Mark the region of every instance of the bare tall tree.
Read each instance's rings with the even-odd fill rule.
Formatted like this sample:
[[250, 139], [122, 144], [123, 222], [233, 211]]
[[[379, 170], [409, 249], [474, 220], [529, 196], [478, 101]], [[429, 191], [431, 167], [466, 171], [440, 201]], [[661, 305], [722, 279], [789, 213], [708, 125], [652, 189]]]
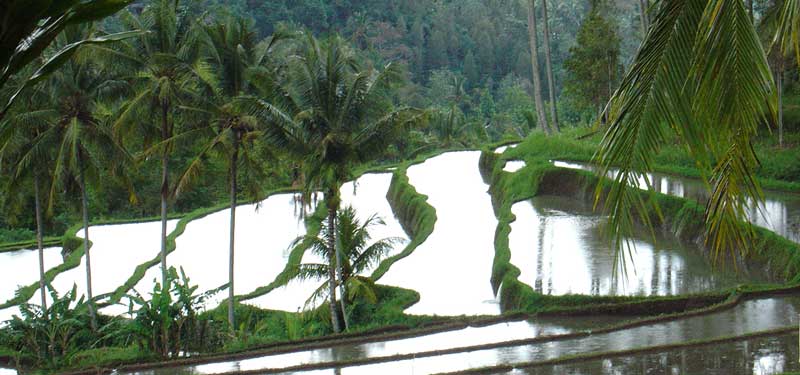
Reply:
[[551, 58], [550, 40], [549, 21], [547, 6], [547, 0], [543, 0], [542, 5], [543, 13], [544, 49], [546, 61], [546, 71], [548, 82], [548, 87], [550, 103], [551, 120], [554, 132], [560, 132], [559, 122], [558, 118], [556, 102], [555, 84]]
[[535, 6], [535, 0], [528, 0], [527, 8], [529, 37], [531, 55], [532, 75], [534, 87], [534, 96], [538, 122], [538, 126], [548, 135], [553, 134], [549, 126], [546, 117], [541, 91], [541, 85], [540, 72], [538, 60], [538, 53], [537, 30], [535, 14], [534, 10]]

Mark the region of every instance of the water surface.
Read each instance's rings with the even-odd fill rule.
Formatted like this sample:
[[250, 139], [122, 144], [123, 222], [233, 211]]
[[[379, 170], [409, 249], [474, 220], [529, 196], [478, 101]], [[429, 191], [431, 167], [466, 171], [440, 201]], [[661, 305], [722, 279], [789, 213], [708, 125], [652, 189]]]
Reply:
[[[13, 298], [18, 288], [22, 286], [27, 286], [39, 281], [39, 257], [38, 250], [26, 249], [22, 250], [0, 253], [0, 292], [0, 303], [3, 303]], [[63, 262], [61, 254], [61, 247], [51, 247], [43, 249], [44, 262], [45, 270], [55, 267]], [[5, 320], [0, 316], [0, 321]]]
[[[399, 241], [387, 255], [391, 256], [402, 250], [406, 235], [396, 218], [386, 198], [392, 177], [391, 173], [364, 174], [354, 182], [345, 183], [340, 190], [342, 201], [341, 207], [352, 206], [356, 211], [357, 217], [363, 224], [371, 215], [376, 215], [386, 224], [373, 226], [370, 231], [372, 242], [386, 238], [395, 238]], [[317, 304], [306, 305], [307, 300], [324, 281], [308, 280], [304, 281], [294, 280], [287, 285], [276, 289], [263, 296], [244, 302], [263, 308], [294, 312], [311, 308]], [[327, 259], [323, 259], [311, 251], [306, 251], [302, 259], [302, 263], [312, 264], [317, 263], [327, 264]], [[281, 267], [285, 266], [287, 259], [283, 259]], [[364, 274], [368, 274], [373, 270], [366, 270]]]
[[[235, 256], [234, 261], [235, 292], [239, 295], [254, 291], [257, 287], [269, 285], [284, 268], [290, 251], [289, 246], [296, 237], [305, 234], [305, 227], [302, 217], [302, 205], [296, 199], [296, 194], [280, 194], [271, 196], [257, 204], [239, 205], [236, 210]], [[230, 209], [225, 209], [188, 223], [184, 231], [176, 240], [176, 249], [167, 256], [168, 267], [182, 268], [193, 284], [199, 286], [199, 292], [204, 292], [222, 287], [228, 283]], [[161, 269], [159, 264], [150, 269], [135, 288], [141, 293], [150, 293], [155, 281], [161, 281]], [[214, 308], [228, 296], [227, 290], [223, 290], [207, 301], [205, 308]]]
[[[520, 321], [495, 324], [482, 327], [470, 327], [463, 329], [426, 335], [417, 337], [359, 344], [342, 345], [324, 349], [303, 351], [236, 361], [208, 364], [179, 369], [180, 373], [193, 374], [207, 374], [268, 369], [278, 369], [301, 364], [308, 364], [382, 357], [448, 349], [538, 337], [565, 334], [576, 330], [607, 325], [622, 321], [619, 317], [598, 316], [583, 318], [538, 319], [534, 321]], [[166, 370], [134, 373], [138, 375], [154, 374], [167, 375]]]
[[494, 214], [490, 197], [487, 193], [488, 187], [482, 180], [478, 167], [480, 151], [446, 153], [409, 168], [407, 172], [410, 182], [420, 194], [428, 195], [428, 203], [436, 209], [437, 219], [433, 233], [409, 256], [395, 263], [387, 273], [379, 280], [381, 284], [392, 285], [415, 290], [421, 294], [420, 301], [405, 311], [410, 314], [445, 315], [460, 315], [499, 314], [500, 310], [490, 284], [491, 266], [495, 255], [493, 241], [497, 221]]
[[581, 338], [528, 345], [507, 347], [385, 363], [336, 369], [336, 373], [347, 374], [415, 373], [425, 374], [457, 371], [481, 367], [543, 361], [572, 355], [638, 349], [663, 345], [676, 344], [696, 340], [707, 340], [744, 334], [797, 325], [800, 308], [800, 298], [795, 296], [745, 301], [734, 308], [717, 313], [639, 327], [607, 333], [596, 334]]
[[702, 255], [703, 250], [695, 244], [683, 243], [673, 236], [658, 235], [654, 242], [651, 235], [642, 232], [638, 238], [632, 238], [636, 250], [626, 255], [627, 269], [618, 268], [616, 278], [613, 270], [618, 263], [612, 246], [605, 235], [603, 225], [607, 219], [592, 211], [592, 205], [579, 199], [545, 195], [515, 204], [511, 209], [517, 220], [510, 225], [509, 244], [512, 253], [511, 262], [521, 270], [519, 280], [533, 287], [537, 292], [555, 295], [576, 294], [599, 295], [674, 295], [701, 292], [729, 287], [752, 279], [736, 273], [730, 266], [726, 272], [721, 266], [714, 270]]
[[738, 374], [771, 375], [800, 370], [798, 363], [798, 338], [796, 334], [764, 337], [668, 351], [582, 362], [553, 366], [548, 366], [508, 372], [515, 375], [526, 374], [537, 375], [564, 374], [587, 375], [637, 374], [696, 374], [719, 375]]
[[[160, 250], [160, 242], [161, 224], [159, 220], [153, 222], [89, 226], [89, 237], [92, 243], [90, 249], [92, 272], [92, 284], [94, 297], [113, 292], [132, 276], [136, 267], [156, 257]], [[52, 285], [62, 296], [68, 292], [75, 286], [78, 297], [86, 295], [86, 268], [84, 255], [79, 266], [61, 273], [53, 280]], [[39, 289], [29, 301], [35, 305], [40, 303]], [[178, 220], [170, 220], [168, 224], [168, 231], [173, 231]], [[76, 237], [83, 238], [84, 233], [82, 229], [76, 233]], [[48, 303], [52, 302], [48, 294]]]
[[[778, 192], [764, 190], [765, 201], [760, 205], [752, 204], [747, 213], [749, 220], [753, 223], [768, 229], [794, 242], [800, 243], [800, 194]], [[675, 176], [659, 173], [649, 173], [639, 179], [637, 184], [640, 189], [647, 189], [649, 185], [657, 192], [694, 200], [704, 205], [709, 195], [708, 190], [701, 180]], [[554, 161], [554, 165], [559, 167], [591, 171], [595, 173], [599, 171], [598, 167], [590, 164], [573, 162]], [[609, 177], [615, 176], [618, 170], [609, 170]]]

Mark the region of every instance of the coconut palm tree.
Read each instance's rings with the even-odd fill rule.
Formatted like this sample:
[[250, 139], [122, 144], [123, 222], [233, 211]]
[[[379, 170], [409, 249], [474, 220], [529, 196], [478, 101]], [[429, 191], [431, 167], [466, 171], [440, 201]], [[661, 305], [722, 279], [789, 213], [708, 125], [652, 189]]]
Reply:
[[469, 145], [468, 133], [469, 125], [465, 122], [463, 114], [454, 103], [448, 110], [440, 110], [436, 112], [431, 116], [430, 125], [431, 132], [434, 136], [440, 148], [448, 148], [456, 146], [465, 147]]
[[166, 257], [168, 205], [173, 196], [173, 190], [170, 180], [170, 159], [181, 124], [178, 106], [190, 105], [200, 91], [207, 88], [209, 82], [213, 82], [213, 71], [199, 59], [199, 26], [180, 6], [180, 2], [175, 0], [158, 0], [151, 2], [137, 17], [129, 11], [120, 12], [120, 19], [127, 28], [150, 31], [136, 38], [129, 39], [110, 48], [99, 47], [95, 49], [98, 55], [119, 70], [130, 84], [133, 94], [122, 106], [114, 124], [114, 132], [119, 139], [130, 139], [136, 133], [143, 141], [141, 159], [156, 158], [160, 160], [161, 168], [160, 210], [161, 222], [161, 252], [162, 286], [167, 284], [168, 269]]
[[[252, 145], [262, 134], [258, 129], [261, 124], [258, 119], [242, 110], [242, 106], [238, 104], [238, 97], [246, 93], [248, 89], [248, 82], [245, 78], [245, 71], [259, 67], [266, 71], [270, 69], [267, 62], [274, 45], [282, 36], [277, 34], [260, 44], [256, 42], [256, 32], [248, 20], [231, 18], [224, 21], [206, 26], [202, 29], [205, 39], [207, 56], [217, 75], [219, 84], [214, 89], [210, 99], [196, 98], [199, 105], [191, 107], [184, 106], [180, 108], [209, 119], [203, 127], [197, 129], [207, 134], [209, 139], [190, 163], [187, 169], [178, 180], [176, 194], [180, 194], [200, 171], [203, 162], [212, 153], [224, 158], [228, 164], [230, 191], [230, 208], [228, 310], [228, 317], [230, 328], [235, 330], [234, 311], [234, 293], [235, 215], [239, 190], [238, 173], [243, 170], [252, 177], [261, 175], [264, 168], [258, 161], [257, 155], [253, 155]], [[250, 178], [249, 181], [258, 183], [259, 178]], [[194, 137], [200, 135], [189, 132]]]
[[[9, 178], [4, 189], [7, 198], [4, 203], [8, 206], [20, 206], [29, 193], [29, 184], [33, 185], [36, 228], [36, 238], [39, 261], [39, 288], [41, 296], [41, 305], [43, 309], [47, 308], [43, 246], [44, 226], [42, 211], [43, 201], [43, 191], [49, 190], [46, 184], [51, 180], [52, 156], [50, 152], [29, 152], [36, 140], [57, 115], [57, 112], [42, 105], [46, 100], [43, 90], [32, 87], [24, 91], [26, 99], [24, 107], [18, 102], [19, 110], [11, 112], [0, 125], [0, 166], [9, 166], [8, 174]], [[15, 84], [24, 84], [24, 82], [14, 82], [6, 87], [14, 89]]]
[[543, 32], [543, 45], [545, 56], [545, 69], [548, 82], [549, 103], [551, 119], [554, 131], [558, 133], [560, 130], [558, 117], [554, 75], [552, 65], [550, 39], [549, 17], [547, 5], [547, 0], [542, 0]]
[[[596, 159], [607, 171], [612, 165], [620, 168], [606, 201], [618, 249], [622, 249], [622, 234], [629, 230], [636, 211], [642, 212], [648, 205], [628, 184], [653, 169], [654, 157], [662, 145], [671, 142], [673, 135], [680, 139], [694, 157], [712, 191], [705, 213], [707, 241], [717, 255], [733, 255], [746, 252], [750, 247], [752, 232], [743, 219], [751, 197], [762, 197], [761, 189], [753, 174], [758, 161], [751, 143], [760, 123], [774, 123], [775, 105], [775, 87], [765, 53], [744, 0], [662, 0], [650, 5], [651, 17], [649, 31], [629, 71], [607, 107], [609, 122]], [[785, 53], [800, 42], [800, 0], [789, 0], [784, 3], [777, 41]]]
[[[339, 210], [336, 220], [335, 232], [331, 231], [329, 227], [330, 223], [324, 224], [319, 236], [303, 236], [296, 239], [295, 243], [306, 241], [310, 244], [310, 249], [323, 259], [328, 259], [332, 257], [330, 246], [330, 242], [335, 242], [336, 252], [340, 253], [340, 278], [338, 282], [342, 299], [353, 301], [356, 296], [361, 296], [374, 303], [376, 301], [375, 284], [370, 278], [362, 275], [377, 265], [402, 239], [398, 238], [385, 238], [373, 241], [369, 231], [375, 227], [386, 223], [376, 215], [369, 216], [363, 223], [358, 220], [356, 211], [352, 207], [348, 206]], [[330, 264], [307, 264], [299, 264], [294, 279], [325, 281], [330, 273]], [[311, 306], [317, 301], [324, 300], [329, 290], [327, 282], [323, 282], [310, 297], [306, 304]], [[342, 311], [345, 328], [349, 327], [347, 309]], [[336, 238], [330, 238], [333, 233]], [[344, 310], [347, 305], [341, 305]]]
[[341, 331], [336, 304], [336, 261], [342, 256], [335, 251], [336, 217], [340, 202], [339, 186], [353, 177], [353, 169], [358, 166], [373, 161], [384, 153], [388, 145], [411, 125], [421, 120], [424, 115], [422, 111], [409, 108], [394, 108], [389, 91], [400, 78], [400, 71], [392, 63], [381, 70], [362, 67], [352, 50], [337, 36], [331, 36], [321, 45], [311, 34], [307, 34], [297, 58], [289, 63], [288, 79], [282, 86], [270, 75], [255, 74], [252, 79], [263, 99], [250, 98], [254, 112], [272, 124], [265, 129], [266, 141], [290, 155], [302, 165], [306, 197], [321, 189], [324, 194], [328, 212], [327, 220], [329, 256], [329, 302], [333, 327], [336, 333]]
[[[51, 152], [54, 160], [52, 182], [50, 187], [48, 211], [52, 212], [58, 187], [77, 184], [80, 192], [83, 229], [83, 246], [86, 269], [86, 291], [93, 328], [97, 327], [92, 288], [89, 228], [88, 188], [87, 179], [99, 186], [101, 172], [122, 175], [125, 163], [129, 158], [127, 153], [112, 137], [109, 124], [110, 113], [103, 100], [117, 96], [124, 86], [123, 82], [113, 80], [95, 64], [91, 63], [85, 50], [80, 51], [50, 76], [45, 89], [49, 95], [50, 111], [55, 115], [31, 144], [29, 153], [33, 155]], [[82, 40], [95, 31], [87, 27], [76, 26], [65, 29], [55, 42], [56, 48]]]
[[537, 28], [535, 10], [535, 0], [525, 0], [526, 4], [528, 23], [529, 44], [530, 48], [533, 86], [534, 94], [534, 99], [538, 122], [538, 127], [542, 129], [548, 135], [552, 134], [552, 130], [549, 125], [547, 119], [543, 100], [542, 98], [540, 69], [538, 55]]

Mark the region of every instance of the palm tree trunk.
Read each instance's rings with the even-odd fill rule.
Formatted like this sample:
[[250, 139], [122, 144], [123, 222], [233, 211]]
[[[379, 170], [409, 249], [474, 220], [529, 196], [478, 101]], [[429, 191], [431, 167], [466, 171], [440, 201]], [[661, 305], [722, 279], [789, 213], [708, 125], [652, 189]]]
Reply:
[[[334, 205], [330, 205], [328, 209], [328, 237], [329, 265], [328, 269], [329, 275], [329, 293], [330, 297], [329, 302], [329, 307], [331, 315], [332, 325], [335, 333], [340, 333], [342, 330], [340, 324], [337, 304], [336, 301], [336, 273], [337, 269], [336, 261], [335, 238], [335, 222], [337, 209]], [[333, 194], [328, 194], [329, 199], [335, 199]]]
[[776, 74], [776, 82], [778, 98], [778, 139], [779, 147], [783, 148], [784, 139], [783, 109], [783, 77], [784, 73], [783, 60], [783, 56], [781, 56], [778, 64], [778, 68]]
[[[162, 167], [161, 200], [160, 204], [161, 228], [161, 246], [160, 251], [162, 274], [162, 290], [165, 294], [169, 292], [167, 262], [167, 222], [169, 189], [168, 168], [168, 161], [169, 161], [167, 149], [162, 151], [162, 157], [161, 161]], [[162, 104], [162, 121], [161, 128], [162, 142], [168, 140], [170, 136], [168, 118], [169, 105], [165, 100]], [[162, 324], [162, 341], [165, 355], [169, 355], [169, 341], [167, 324]]]
[[345, 331], [349, 330], [349, 324], [347, 310], [346, 300], [347, 296], [346, 292], [345, 279], [343, 274], [343, 270], [341, 265], [343, 264], [340, 249], [337, 249], [337, 268], [339, 271], [340, 293], [340, 300], [341, 313], [342, 319], [344, 323], [344, 329]]
[[541, 85], [540, 72], [538, 60], [538, 49], [537, 34], [536, 19], [534, 10], [535, 4], [535, 0], [528, 0], [528, 26], [531, 55], [532, 75], [534, 87], [534, 96], [538, 122], [538, 126], [548, 135], [553, 134], [547, 122], [542, 96], [541, 91]]
[[88, 198], [87, 190], [85, 180], [85, 174], [83, 162], [83, 155], [79, 150], [77, 159], [79, 172], [79, 181], [82, 197], [82, 215], [84, 235], [83, 238], [83, 243], [86, 266], [87, 294], [87, 304], [90, 316], [90, 323], [93, 330], [97, 331], [97, 321], [95, 308], [93, 299], [91, 269], [91, 262], [89, 242]]
[[40, 277], [39, 284], [41, 295], [41, 302], [42, 310], [47, 310], [46, 294], [44, 257], [43, 250], [43, 224], [41, 212], [41, 207], [39, 185], [39, 179], [38, 175], [34, 174], [34, 187], [35, 209], [37, 231], [36, 236], [39, 261], [39, 275]]
[[233, 131], [233, 154], [231, 158], [230, 173], [230, 218], [229, 251], [229, 287], [228, 310], [228, 319], [232, 333], [235, 329], [234, 300], [234, 262], [235, 240], [235, 221], [238, 189], [237, 184], [237, 170], [239, 147], [239, 142], [238, 133]]
[[555, 85], [554, 77], [551, 59], [550, 39], [549, 20], [547, 6], [547, 0], [542, 0], [543, 13], [544, 49], [546, 61], [546, 71], [548, 82], [548, 87], [550, 103], [551, 120], [554, 132], [560, 132], [559, 122], [558, 118], [556, 102]]

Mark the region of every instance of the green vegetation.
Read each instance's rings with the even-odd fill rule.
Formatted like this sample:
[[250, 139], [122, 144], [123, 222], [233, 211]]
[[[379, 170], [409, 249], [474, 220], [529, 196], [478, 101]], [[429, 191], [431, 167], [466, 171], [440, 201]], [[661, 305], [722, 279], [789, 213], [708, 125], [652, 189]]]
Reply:
[[335, 229], [328, 227], [331, 221], [323, 223], [320, 236], [306, 236], [298, 238], [294, 243], [309, 242], [309, 249], [323, 259], [331, 259], [335, 254], [330, 246], [332, 242], [338, 254], [338, 280], [330, 280], [331, 271], [328, 264], [312, 263], [302, 263], [298, 266], [293, 279], [306, 280], [327, 280], [307, 299], [306, 306], [312, 306], [328, 297], [325, 283], [335, 282], [340, 290], [340, 316], [346, 330], [349, 329], [350, 321], [347, 305], [354, 303], [356, 299], [363, 299], [373, 304], [377, 302], [376, 286], [374, 280], [361, 274], [378, 264], [395, 245], [402, 240], [398, 238], [387, 238], [372, 240], [370, 230], [379, 225], [385, 225], [382, 218], [372, 215], [362, 222], [357, 217], [354, 209], [349, 206], [340, 209], [335, 220], [337, 225]]
[[[540, 194], [560, 194], [609, 206], [618, 246], [626, 228], [648, 224], [674, 232], [685, 240], [711, 238], [710, 259], [726, 248], [749, 248], [748, 261], [764, 269], [780, 284], [800, 282], [799, 245], [742, 221], [746, 196], [758, 195], [759, 186], [800, 192], [800, 86], [792, 53], [797, 53], [800, 1], [759, 2], [755, 26], [743, 1], [664, 1], [647, 8], [648, 1], [420, 0], [400, 2], [369, 0], [316, 1], [156, 0], [131, 5], [127, 0], [41, 1], [34, 4], [12, 0], [0, 6], [5, 13], [0, 34], [0, 183], [1, 187], [0, 252], [62, 244], [64, 263], [46, 272], [42, 264], [38, 283], [25, 286], [0, 307], [20, 305], [23, 314], [0, 331], [0, 358], [35, 371], [99, 368], [170, 358], [195, 351], [203, 356], [363, 340], [365, 336], [394, 337], [540, 315], [664, 314], [631, 324], [642, 324], [707, 312], [736, 304], [743, 296], [784, 291], [777, 285], [750, 285], [727, 291], [668, 297], [546, 296], [519, 282], [508, 244], [513, 204]], [[407, 316], [403, 311], [420, 299], [415, 291], [375, 284], [395, 263], [412, 254], [433, 232], [438, 213], [409, 182], [406, 169], [433, 153], [484, 145], [480, 168], [491, 194], [498, 223], [491, 283], [508, 315], [495, 318]], [[270, 284], [238, 297], [233, 284], [237, 204], [284, 192], [299, 193], [307, 206], [319, 191], [326, 197], [306, 219], [307, 235], [294, 243], [284, 269]], [[166, 262], [189, 222], [230, 208], [228, 282], [227, 306], [200, 313], [206, 296]], [[89, 224], [152, 221], [155, 214], [163, 223], [159, 256], [137, 266], [130, 278], [107, 296], [92, 296]], [[387, 198], [411, 240], [399, 254], [383, 260], [393, 239], [368, 245], [374, 217], [360, 224], [351, 208], [340, 209], [340, 186], [360, 173], [396, 164]], [[631, 189], [628, 183], [649, 170], [700, 177], [716, 190], [707, 209], [687, 200]], [[323, 280], [315, 296], [328, 296], [329, 304], [300, 313], [265, 310], [242, 304], [297, 279]], [[47, 305], [47, 286], [60, 273], [78, 266], [86, 258], [87, 299], [70, 292]], [[615, 184], [604, 184], [592, 174], [553, 167], [552, 159], [599, 162], [603, 168], [622, 168]], [[96, 315], [95, 304], [105, 298], [108, 303], [133, 303], [132, 319]], [[132, 290], [149, 269], [161, 263], [162, 279], [147, 296]], [[524, 138], [520, 145], [498, 156], [486, 143]], [[501, 170], [507, 160], [525, 160], [526, 167], [512, 175]], [[326, 264], [302, 264], [305, 251], [316, 251]], [[772, 40], [777, 30], [780, 49], [766, 55], [765, 40]], [[781, 116], [777, 141], [763, 129]], [[42, 294], [41, 306], [26, 304], [38, 288]], [[168, 218], [180, 218], [174, 232], [167, 233]], [[370, 277], [360, 273], [377, 265]]]
[[[485, 178], [489, 184], [498, 223], [495, 239], [496, 256], [493, 265], [492, 284], [506, 310], [538, 308], [552, 298], [559, 304], [568, 303], [569, 299], [540, 296], [529, 286], [518, 281], [520, 271], [510, 262], [511, 256], [508, 240], [510, 225], [515, 219], [510, 208], [515, 203], [529, 199], [539, 194], [555, 194], [593, 201], [600, 181], [596, 176], [589, 172], [561, 169], [552, 165], [551, 160], [586, 160], [591, 157], [591, 142], [562, 137], [546, 137], [535, 135], [501, 155], [494, 153], [494, 147], [483, 149], [480, 167]], [[703, 209], [695, 202], [661, 194], [639, 191], [641, 198], [647, 202], [656, 201], [661, 212], [649, 211], [646, 218], [636, 217], [638, 223], [650, 222], [657, 227], [666, 229], [684, 240], [693, 241], [703, 238]], [[754, 250], [748, 257], [748, 261], [768, 271], [776, 281], [793, 283], [800, 281], [800, 249], [797, 244], [764, 229], [750, 226], [755, 234]], [[523, 160], [527, 163], [524, 168], [514, 173], [507, 173], [502, 170], [506, 160]], [[597, 302], [603, 298], [577, 298], [580, 303]], [[706, 256], [713, 261], [718, 261], [712, 251]], [[602, 203], [599, 209], [604, 209]]]

